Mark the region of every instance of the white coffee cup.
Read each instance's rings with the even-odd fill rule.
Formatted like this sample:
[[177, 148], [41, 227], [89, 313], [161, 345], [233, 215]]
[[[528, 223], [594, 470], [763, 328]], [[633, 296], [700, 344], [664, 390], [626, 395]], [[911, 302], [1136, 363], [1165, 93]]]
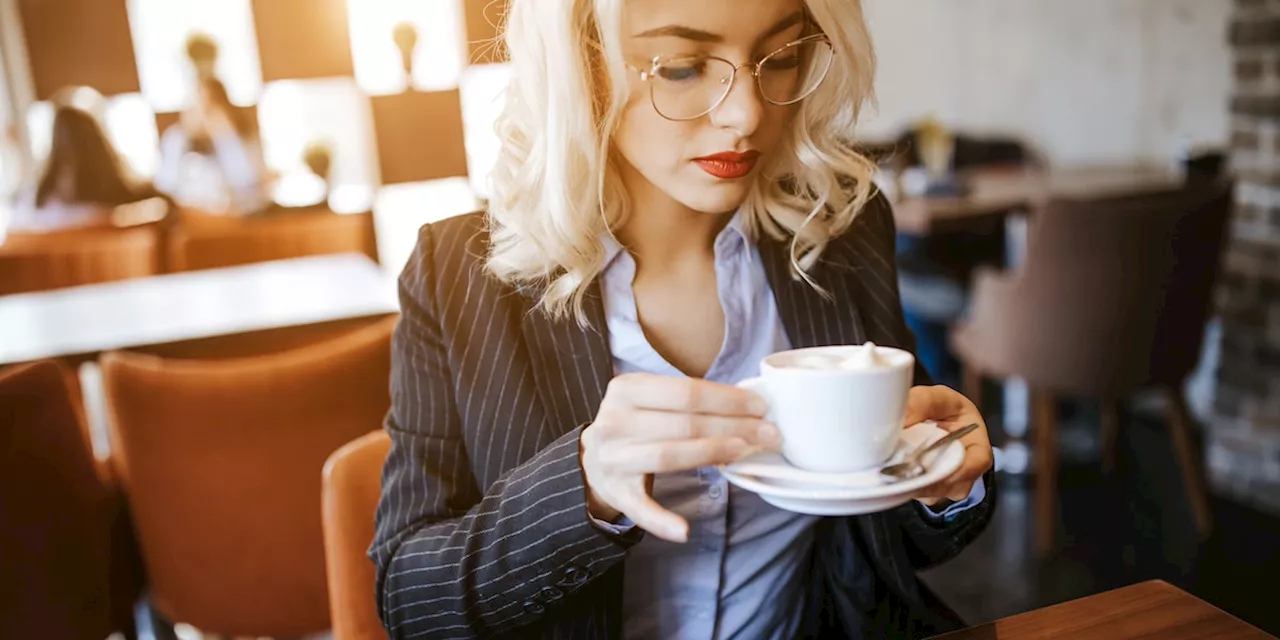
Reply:
[[883, 464], [892, 456], [901, 436], [908, 393], [912, 384], [915, 360], [909, 351], [869, 344], [864, 346], [838, 346], [798, 349], [775, 353], [762, 359], [760, 376], [743, 381], [738, 385], [764, 396], [769, 406], [768, 419], [776, 424], [782, 436], [782, 453], [791, 464], [806, 470], [838, 473], [859, 471]]

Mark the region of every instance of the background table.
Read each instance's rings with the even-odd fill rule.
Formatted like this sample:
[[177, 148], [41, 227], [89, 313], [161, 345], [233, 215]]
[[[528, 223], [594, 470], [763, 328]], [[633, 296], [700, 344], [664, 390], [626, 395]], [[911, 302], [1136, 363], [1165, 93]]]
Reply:
[[1182, 177], [1163, 167], [1138, 166], [1100, 166], [1052, 169], [1047, 171], [1023, 170], [981, 171], [968, 176], [969, 194], [955, 197], [907, 197], [894, 203], [895, 219], [899, 230], [916, 234], [924, 234], [957, 227], [965, 227], [1000, 218], [1012, 212], [1031, 209], [1048, 198], [1094, 198], [1174, 187], [1182, 183]]
[[334, 254], [143, 278], [43, 292], [0, 297], [0, 365], [50, 358], [88, 358], [109, 350], [146, 347], [243, 334], [350, 321], [396, 313], [398, 309], [392, 280], [369, 257], [353, 254]]
[[991, 623], [939, 636], [934, 640], [1036, 640], [1043, 639], [1066, 640], [1133, 640], [1149, 638], [1163, 640], [1196, 640], [1209, 639], [1236, 640], [1275, 639], [1260, 630], [1163, 581], [1150, 581], [1010, 617]]

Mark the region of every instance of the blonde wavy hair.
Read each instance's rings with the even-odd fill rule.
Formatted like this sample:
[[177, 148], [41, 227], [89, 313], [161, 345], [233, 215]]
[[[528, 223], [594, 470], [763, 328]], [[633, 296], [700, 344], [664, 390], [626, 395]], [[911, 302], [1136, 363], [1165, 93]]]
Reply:
[[[606, 253], [601, 239], [626, 221], [629, 201], [611, 150], [611, 139], [629, 95], [628, 71], [621, 54], [621, 19], [623, 0], [511, 0], [503, 34], [513, 73], [495, 129], [502, 145], [490, 178], [489, 221], [491, 240], [487, 269], [502, 282], [542, 287], [539, 307], [556, 317], [573, 315], [583, 323], [583, 300], [589, 285], [604, 268]], [[834, 58], [823, 84], [801, 103], [767, 171], [759, 172], [741, 209], [749, 233], [790, 241], [792, 266], [800, 278], [815, 263], [830, 240], [845, 232], [872, 195], [873, 162], [853, 150], [850, 141], [863, 104], [872, 101], [875, 57], [860, 0], [804, 0], [810, 21], [831, 40]]]

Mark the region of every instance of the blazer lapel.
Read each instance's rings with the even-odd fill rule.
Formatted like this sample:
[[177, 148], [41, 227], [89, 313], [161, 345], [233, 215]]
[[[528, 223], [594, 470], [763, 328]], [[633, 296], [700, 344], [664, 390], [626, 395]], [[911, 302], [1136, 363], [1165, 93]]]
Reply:
[[862, 317], [857, 304], [859, 283], [853, 276], [852, 268], [842, 263], [839, 256], [825, 255], [808, 273], [821, 288], [821, 292], [804, 280], [793, 274], [790, 263], [790, 243], [765, 237], [758, 244], [768, 280], [773, 291], [780, 318], [793, 348], [833, 345], [860, 344], [867, 340]]
[[540, 398], [551, 420], [554, 438], [593, 421], [613, 372], [612, 362], [603, 307], [598, 282], [592, 282], [584, 301], [588, 327], [580, 326], [575, 318], [554, 319], [534, 306], [536, 292], [522, 292], [528, 303], [521, 322], [521, 329], [530, 354], [534, 377]]

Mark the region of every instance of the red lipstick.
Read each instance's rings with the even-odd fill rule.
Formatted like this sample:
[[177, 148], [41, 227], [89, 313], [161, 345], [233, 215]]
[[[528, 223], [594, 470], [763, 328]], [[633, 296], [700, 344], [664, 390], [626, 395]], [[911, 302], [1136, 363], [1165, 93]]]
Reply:
[[702, 170], [714, 177], [722, 179], [734, 179], [743, 177], [751, 172], [760, 156], [759, 151], [750, 150], [742, 153], [727, 151], [697, 158], [693, 160]]

